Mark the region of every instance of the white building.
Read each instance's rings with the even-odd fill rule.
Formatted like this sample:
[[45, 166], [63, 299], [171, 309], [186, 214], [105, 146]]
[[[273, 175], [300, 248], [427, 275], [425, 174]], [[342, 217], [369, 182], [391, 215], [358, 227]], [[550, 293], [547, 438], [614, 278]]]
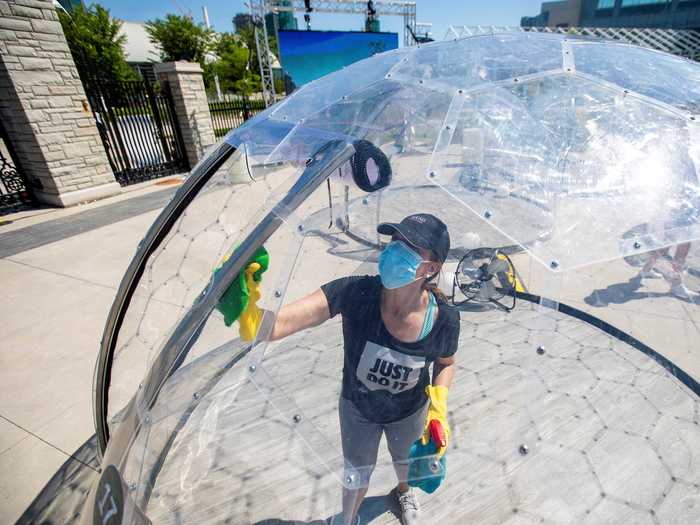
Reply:
[[153, 62], [160, 62], [160, 51], [158, 46], [151, 42], [143, 22], [123, 21], [119, 34], [127, 37], [123, 47], [125, 53], [126, 61], [139, 72], [142, 77], [150, 79], [154, 79], [153, 68]]

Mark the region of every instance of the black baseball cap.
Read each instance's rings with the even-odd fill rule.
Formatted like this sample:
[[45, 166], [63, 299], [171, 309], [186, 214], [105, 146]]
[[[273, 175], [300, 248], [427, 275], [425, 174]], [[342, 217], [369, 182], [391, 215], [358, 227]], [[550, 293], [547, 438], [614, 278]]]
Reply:
[[437, 258], [437, 262], [444, 262], [448, 255], [450, 247], [450, 240], [448, 231], [446, 225], [439, 219], [432, 214], [422, 213], [418, 213], [406, 217], [399, 223], [382, 223], [377, 226], [377, 232], [383, 235], [392, 235], [397, 232], [411, 244], [416, 247], [431, 250]]

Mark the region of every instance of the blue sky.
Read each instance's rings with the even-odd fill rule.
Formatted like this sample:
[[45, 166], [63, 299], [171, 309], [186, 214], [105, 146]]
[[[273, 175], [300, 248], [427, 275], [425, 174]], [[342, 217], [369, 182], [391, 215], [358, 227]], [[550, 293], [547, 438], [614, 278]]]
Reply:
[[[417, 0], [417, 22], [431, 22], [433, 26], [433, 38], [441, 41], [450, 25], [519, 25], [521, 16], [538, 14], [543, 0]], [[191, 12], [196, 21], [202, 21], [202, 5], [207, 6], [211, 23], [217, 31], [232, 31], [231, 19], [237, 12], [249, 12], [243, 0], [102, 0], [98, 2], [110, 9], [113, 16], [124, 20], [141, 21], [161, 17], [168, 13]], [[362, 30], [364, 17], [356, 15], [312, 14], [312, 29]], [[402, 17], [380, 17], [382, 31], [398, 32], [402, 41]], [[303, 27], [303, 15], [298, 14], [299, 26]]]

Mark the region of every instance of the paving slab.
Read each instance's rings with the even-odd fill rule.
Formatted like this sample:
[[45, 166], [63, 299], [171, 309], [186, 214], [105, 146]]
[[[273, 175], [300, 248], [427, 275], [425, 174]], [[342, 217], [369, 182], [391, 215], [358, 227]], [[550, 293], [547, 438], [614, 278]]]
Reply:
[[[91, 295], [99, 293], [113, 294], [114, 287], [101, 285], [73, 276], [64, 275], [50, 270], [7, 259], [0, 259], [0, 265], [5, 295], [5, 299], [0, 306], [0, 310], [5, 321], [0, 329], [0, 337], [5, 338], [22, 331], [28, 336], [34, 332], [34, 337], [28, 337], [23, 344], [27, 346], [45, 346], [61, 344], [62, 340], [41, 340], [36, 337], [36, 330], [44, 330], [44, 324], [56, 315], [69, 312]], [[64, 335], [73, 334], [69, 328]], [[46, 261], [45, 266], [50, 266], [50, 262]], [[0, 358], [6, 354], [2, 351]]]
[[134, 193], [113, 203], [95, 203], [82, 210], [72, 209], [26, 216], [26, 220], [35, 224], [10, 231], [0, 228], [0, 271], [5, 298], [0, 304], [2, 348], [0, 352], [0, 503], [0, 523], [14, 522], [51, 476], [94, 432], [92, 409], [92, 378], [104, 324], [118, 285], [141, 239], [162, 206], [168, 201], [176, 188], [165, 189], [159, 188]]
[[85, 500], [97, 475], [99, 477], [96, 436], [93, 435], [63, 463], [19, 518], [16, 525], [45, 524], [73, 525], [79, 523]]
[[31, 267], [43, 269], [61, 275], [116, 289], [136, 251], [138, 243], [143, 237], [160, 210], [155, 210], [60, 240], [44, 244], [39, 247], [15, 254], [5, 259]]
[[30, 436], [0, 455], [0, 510], [0, 523], [14, 523], [46, 483], [69, 457], [42, 441], [34, 437]]
[[[9, 320], [9, 327], [4, 325], [3, 349], [0, 353], [0, 414], [32, 432], [37, 432], [44, 423], [62, 412], [66, 418], [63, 424], [75, 429], [75, 423], [64, 412], [72, 407], [83, 410], [90, 405], [92, 373], [107, 312], [113, 298], [113, 289], [34, 269], [22, 269], [23, 279], [31, 281], [30, 290], [41, 289], [40, 293], [25, 296], [25, 300], [15, 300], [11, 303], [3, 303], [0, 309], [2, 317]], [[82, 435], [78, 441], [62, 445], [69, 450], [75, 450], [87, 436]], [[17, 265], [4, 259], [0, 264], [0, 268], [6, 269]], [[90, 419], [89, 411], [77, 419]]]
[[0, 416], [0, 455], [8, 450], [30, 435], [26, 430], [22, 429], [8, 420]]

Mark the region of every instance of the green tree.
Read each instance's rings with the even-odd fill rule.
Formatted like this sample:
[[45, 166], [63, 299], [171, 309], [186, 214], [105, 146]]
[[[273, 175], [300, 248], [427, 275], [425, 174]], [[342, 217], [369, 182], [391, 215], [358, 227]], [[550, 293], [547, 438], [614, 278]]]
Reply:
[[190, 17], [168, 14], [165, 19], [158, 19], [146, 22], [146, 29], [151, 41], [160, 47], [160, 59], [166, 62], [175, 61], [181, 61], [198, 62], [204, 69], [206, 55], [212, 50], [214, 37], [213, 31], [202, 24], [195, 24]]
[[108, 10], [98, 4], [93, 4], [87, 7], [81, 4], [75, 7], [69, 15], [61, 10], [57, 10], [60, 21], [70, 49], [81, 77], [85, 78], [98, 74], [102, 78], [110, 80], [133, 80], [139, 78], [134, 70], [127, 64], [122, 46], [126, 40], [126, 35], [118, 36], [122, 23], [112, 18]]
[[260, 76], [252, 70], [249, 63], [251, 52], [240, 35], [229, 33], [220, 33], [215, 52], [218, 58], [213, 65], [213, 74], [218, 75], [223, 92], [233, 92], [247, 95], [260, 89]]

